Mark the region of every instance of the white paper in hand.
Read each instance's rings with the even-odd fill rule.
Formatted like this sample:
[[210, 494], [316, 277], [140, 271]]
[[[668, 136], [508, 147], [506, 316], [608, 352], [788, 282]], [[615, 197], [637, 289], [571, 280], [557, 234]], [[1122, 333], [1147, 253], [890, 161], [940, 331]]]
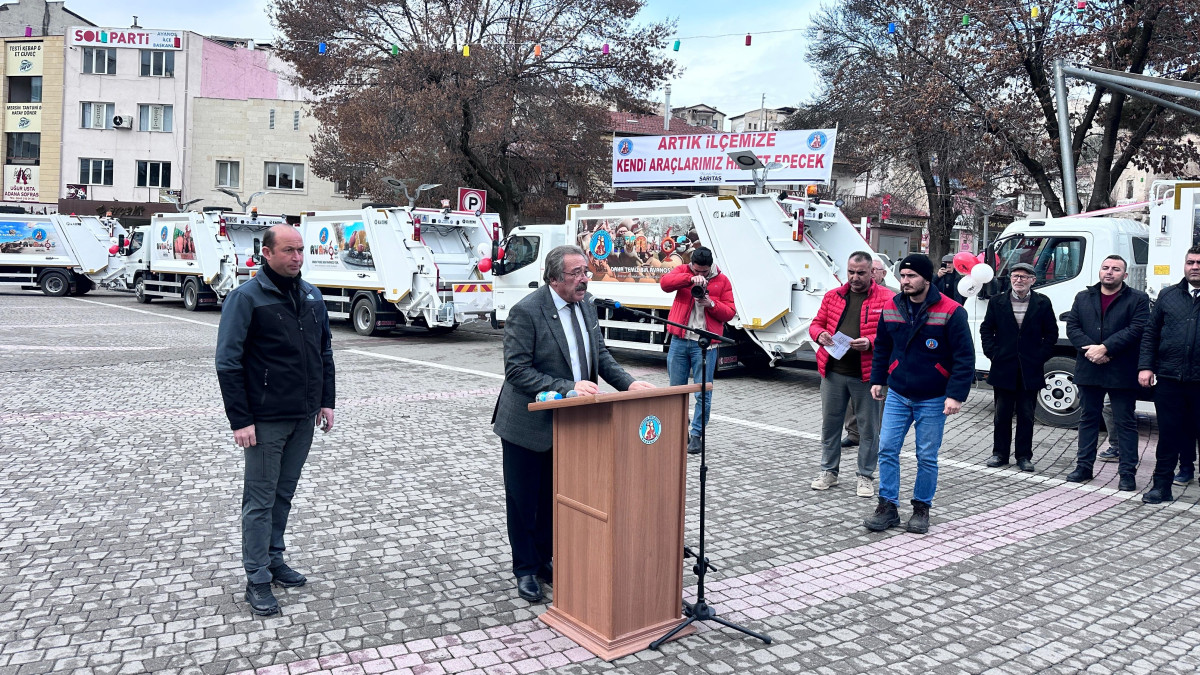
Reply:
[[832, 336], [833, 345], [825, 347], [831, 357], [839, 360], [843, 358], [849, 350], [852, 338], [839, 331]]

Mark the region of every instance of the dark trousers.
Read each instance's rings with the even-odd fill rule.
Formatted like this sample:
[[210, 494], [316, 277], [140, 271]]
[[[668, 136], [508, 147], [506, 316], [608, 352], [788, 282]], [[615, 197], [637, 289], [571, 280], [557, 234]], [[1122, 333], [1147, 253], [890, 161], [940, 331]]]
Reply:
[[1172, 481], [1177, 462], [1190, 459], [1185, 466], [1191, 466], [1195, 456], [1195, 444], [1200, 435], [1200, 382], [1183, 382], [1158, 376], [1154, 394], [1154, 400], [1160, 433], [1156, 449], [1156, 463], [1154, 473], [1154, 483], [1156, 487], [1169, 486]]
[[519, 577], [538, 574], [552, 562], [553, 544], [553, 478], [552, 451], [537, 452], [502, 439], [503, 457], [503, 473], [506, 496], [507, 529], [511, 547], [514, 576]]
[[1119, 442], [1119, 455], [1118, 474], [1132, 476], [1136, 472], [1138, 457], [1138, 435], [1135, 414], [1136, 390], [1119, 388], [1108, 389], [1096, 386], [1080, 385], [1083, 411], [1078, 432], [1077, 466], [1091, 472], [1095, 462], [1104, 398], [1107, 393], [1111, 403], [1116, 434]]
[[1032, 460], [1032, 443], [1035, 408], [1039, 390], [1034, 390], [994, 388], [995, 411], [994, 416], [994, 445], [993, 454], [1005, 460], [1009, 459], [1013, 436], [1012, 426], [1014, 411], [1016, 416], [1015, 460], [1025, 459]]
[[244, 449], [245, 462], [242, 507], [242, 547], [244, 568], [251, 583], [268, 583], [272, 581], [272, 575], [269, 568], [282, 564], [285, 548], [284, 535], [299, 478], [310, 449], [314, 431], [314, 417], [296, 420], [255, 423], [256, 445]]

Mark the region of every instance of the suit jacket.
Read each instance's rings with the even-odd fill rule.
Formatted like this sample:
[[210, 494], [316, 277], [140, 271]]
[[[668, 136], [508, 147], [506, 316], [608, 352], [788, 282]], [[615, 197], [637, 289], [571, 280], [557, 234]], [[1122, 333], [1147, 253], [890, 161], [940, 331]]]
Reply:
[[[539, 452], [551, 450], [552, 442], [552, 411], [529, 411], [527, 407], [541, 391], [555, 391], [565, 395], [575, 384], [565, 330], [552, 297], [554, 291], [546, 284], [513, 306], [505, 323], [503, 343], [505, 362], [505, 380], [493, 413], [493, 431], [504, 440]], [[592, 379], [598, 375], [619, 391], [625, 391], [634, 380], [615, 360], [607, 350], [599, 325], [591, 294], [587, 294], [581, 304], [585, 325], [581, 327], [590, 343]]]
[[1020, 371], [1020, 382], [1023, 390], [1036, 390], [1044, 387], [1044, 366], [1052, 355], [1059, 336], [1058, 325], [1051, 302], [1046, 296], [1036, 292], [1031, 292], [1027, 310], [1019, 329], [1013, 312], [1011, 291], [990, 298], [984, 319], [979, 330], [984, 354], [992, 361], [987, 380], [993, 387], [1013, 390], [1017, 388], [1017, 372]]
[[[1076, 384], [1109, 388], [1137, 388], [1138, 364], [1141, 339], [1149, 320], [1149, 299], [1146, 293], [1126, 285], [1101, 318], [1100, 284], [1098, 283], [1078, 293], [1066, 320], [1067, 336], [1078, 351], [1075, 378]], [[1094, 364], [1083, 355], [1082, 347], [1096, 344], [1105, 344], [1111, 361], [1103, 365]]]

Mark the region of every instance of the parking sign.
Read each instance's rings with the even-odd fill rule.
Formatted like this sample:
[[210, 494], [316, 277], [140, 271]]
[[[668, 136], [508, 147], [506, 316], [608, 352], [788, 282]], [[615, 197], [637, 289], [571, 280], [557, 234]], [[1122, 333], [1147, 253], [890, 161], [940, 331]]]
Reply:
[[458, 193], [458, 210], [470, 212], [482, 212], [486, 210], [486, 190], [460, 187]]

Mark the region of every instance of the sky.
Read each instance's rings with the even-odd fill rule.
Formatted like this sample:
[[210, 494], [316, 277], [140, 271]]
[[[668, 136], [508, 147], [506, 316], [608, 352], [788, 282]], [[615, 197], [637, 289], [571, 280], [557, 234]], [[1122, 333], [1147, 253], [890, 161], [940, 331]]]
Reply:
[[[755, 32], [806, 28], [821, 3], [817, 0], [756, 0], [743, 11], [730, 0], [649, 0], [638, 18], [647, 23], [678, 19], [675, 37], [682, 37], [680, 52], [667, 51], [684, 70], [672, 83], [671, 106], [676, 107], [707, 103], [731, 117], [758, 108], [765, 92], [767, 107], [794, 106], [811, 96], [816, 86], [815, 73], [804, 63], [805, 37], [803, 30], [767, 34]], [[168, 2], [153, 0], [66, 0], [67, 8], [104, 27], [128, 27], [136, 14], [139, 25], [146, 28], [190, 30], [202, 34], [247, 37], [269, 42], [274, 34], [267, 12], [271, 0], [202, 0], [198, 2]], [[693, 36], [731, 34], [725, 37], [702, 39]], [[744, 43], [746, 32], [753, 36], [749, 48]]]

